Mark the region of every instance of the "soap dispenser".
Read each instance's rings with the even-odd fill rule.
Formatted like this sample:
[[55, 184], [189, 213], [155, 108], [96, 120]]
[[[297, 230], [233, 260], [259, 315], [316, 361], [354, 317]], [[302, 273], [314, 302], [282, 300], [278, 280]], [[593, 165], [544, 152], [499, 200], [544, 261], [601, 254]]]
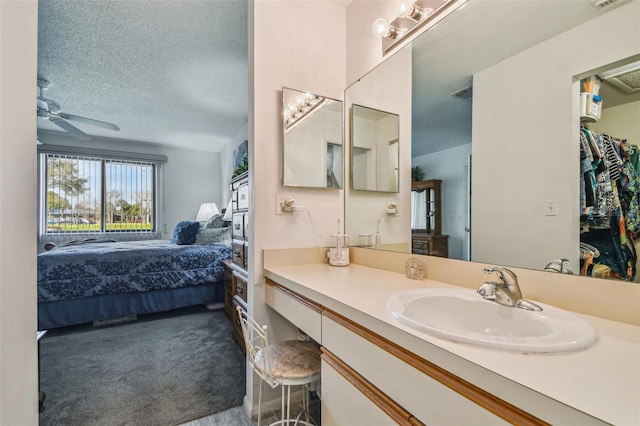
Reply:
[[380, 249], [381, 247], [381, 235], [379, 230], [380, 226], [380, 220], [378, 220], [377, 223], [377, 228], [375, 238], [375, 247], [376, 249]]

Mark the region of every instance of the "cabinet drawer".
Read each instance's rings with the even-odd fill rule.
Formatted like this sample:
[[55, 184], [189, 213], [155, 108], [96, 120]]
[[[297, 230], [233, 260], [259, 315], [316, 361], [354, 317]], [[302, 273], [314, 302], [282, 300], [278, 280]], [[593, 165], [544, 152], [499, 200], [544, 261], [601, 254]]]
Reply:
[[231, 318], [232, 324], [232, 336], [245, 352], [246, 351], [245, 346], [239, 315], [237, 311], [237, 307], [240, 306], [242, 310], [246, 312], [246, 307], [241, 300], [234, 296], [233, 301], [232, 314]]
[[413, 239], [412, 241], [412, 245], [413, 249], [418, 250], [422, 249], [423, 250], [429, 250], [430, 242], [432, 241], [428, 240], [421, 240]]
[[243, 241], [239, 241], [233, 240], [232, 243], [232, 259], [234, 263], [241, 267], [245, 268], [245, 246]]
[[[322, 345], [402, 407], [420, 421], [428, 425], [455, 424], [494, 425], [507, 425], [504, 420], [444, 385], [366, 339], [324, 315], [322, 321]], [[388, 374], [391, 370], [395, 374]]]
[[234, 270], [233, 275], [233, 294], [238, 296], [245, 302], [247, 302], [247, 282], [245, 277]]
[[265, 286], [265, 303], [272, 308], [317, 342], [322, 344], [321, 339], [321, 307], [282, 287], [268, 279]]
[[329, 363], [323, 355], [321, 366], [321, 391], [322, 397], [321, 410], [322, 426], [359, 425], [394, 426], [399, 424], [367, 397]]
[[234, 213], [232, 219], [232, 238], [245, 239], [245, 213]]
[[238, 210], [241, 210], [248, 209], [249, 205], [249, 188], [248, 184], [244, 184], [239, 187], [237, 193], [237, 202]]
[[232, 201], [232, 211], [237, 211], [238, 209], [237, 201], [238, 199], [238, 194], [237, 190], [233, 190], [231, 195]]

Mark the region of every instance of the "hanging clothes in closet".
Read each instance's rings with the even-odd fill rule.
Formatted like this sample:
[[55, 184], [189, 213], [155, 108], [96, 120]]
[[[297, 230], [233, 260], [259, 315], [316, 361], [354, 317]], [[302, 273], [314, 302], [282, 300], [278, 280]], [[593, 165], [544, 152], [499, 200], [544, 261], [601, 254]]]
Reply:
[[596, 275], [593, 268], [605, 266], [611, 270], [609, 276], [631, 281], [635, 277], [637, 256], [634, 245], [634, 240], [640, 233], [640, 152], [637, 146], [629, 144], [622, 140], [590, 130], [584, 127], [580, 130], [580, 153], [581, 165], [580, 198], [581, 223], [580, 240], [585, 246], [596, 248], [597, 256], [581, 254], [581, 272], [586, 275]]

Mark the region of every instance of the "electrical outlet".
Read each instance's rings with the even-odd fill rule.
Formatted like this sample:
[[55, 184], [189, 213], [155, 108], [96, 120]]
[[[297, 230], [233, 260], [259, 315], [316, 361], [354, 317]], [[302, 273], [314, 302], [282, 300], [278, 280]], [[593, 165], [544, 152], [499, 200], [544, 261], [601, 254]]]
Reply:
[[294, 198], [286, 194], [276, 194], [275, 205], [275, 215], [289, 214], [294, 212]]

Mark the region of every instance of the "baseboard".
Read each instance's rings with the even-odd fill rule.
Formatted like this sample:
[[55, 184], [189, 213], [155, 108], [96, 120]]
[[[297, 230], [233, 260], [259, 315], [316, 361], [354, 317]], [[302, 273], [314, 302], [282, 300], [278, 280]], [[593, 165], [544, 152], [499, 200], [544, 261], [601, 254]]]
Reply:
[[121, 317], [102, 320], [97, 320], [93, 321], [93, 326], [96, 327], [110, 325], [118, 324], [126, 322], [136, 321], [137, 320], [137, 316], [138, 315], [134, 314], [133, 315], [123, 316]]
[[224, 308], [224, 303], [222, 302], [212, 302], [214, 303], [210, 303], [206, 304], [206, 308], [209, 310], [215, 310]]

